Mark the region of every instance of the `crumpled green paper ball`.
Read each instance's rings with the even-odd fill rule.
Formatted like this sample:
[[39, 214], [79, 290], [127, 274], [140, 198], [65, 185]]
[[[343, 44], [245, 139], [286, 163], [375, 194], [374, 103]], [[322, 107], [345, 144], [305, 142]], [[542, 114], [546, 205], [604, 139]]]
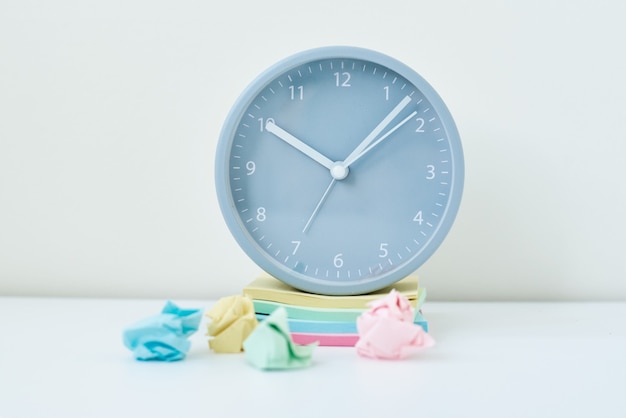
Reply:
[[287, 313], [284, 308], [280, 307], [259, 324], [256, 328], [244, 342], [244, 350], [247, 361], [253, 366], [263, 370], [274, 370], [303, 368], [311, 365], [312, 355], [314, 349], [317, 345], [317, 343], [306, 345], [299, 345], [293, 342], [290, 335], [287, 318]]

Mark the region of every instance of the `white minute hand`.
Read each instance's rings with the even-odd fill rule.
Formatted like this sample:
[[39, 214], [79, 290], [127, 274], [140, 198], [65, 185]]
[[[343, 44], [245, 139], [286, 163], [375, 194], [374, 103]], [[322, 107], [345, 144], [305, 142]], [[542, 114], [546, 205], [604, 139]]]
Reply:
[[370, 144], [412, 100], [409, 96], [405, 96], [394, 108], [374, 129], [352, 152], [344, 161], [343, 166], [346, 167], [356, 160]]
[[356, 155], [351, 159], [347, 159], [342, 163], [345, 167], [349, 166], [359, 159], [394, 132], [411, 119], [418, 113], [415, 111], [410, 114], [379, 138], [371, 144], [364, 149], [360, 154]]

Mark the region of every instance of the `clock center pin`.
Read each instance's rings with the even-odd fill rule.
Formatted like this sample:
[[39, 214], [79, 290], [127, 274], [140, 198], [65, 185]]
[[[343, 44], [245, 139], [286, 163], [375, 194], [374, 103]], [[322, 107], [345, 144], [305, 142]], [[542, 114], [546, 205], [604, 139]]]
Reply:
[[349, 168], [342, 162], [335, 162], [330, 169], [330, 173], [332, 177], [336, 180], [342, 180], [346, 178], [348, 176], [349, 172]]

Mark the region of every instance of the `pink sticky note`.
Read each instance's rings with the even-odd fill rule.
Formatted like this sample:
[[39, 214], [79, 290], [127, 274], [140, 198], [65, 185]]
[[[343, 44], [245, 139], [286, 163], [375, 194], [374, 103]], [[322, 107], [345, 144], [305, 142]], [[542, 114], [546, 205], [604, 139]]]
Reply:
[[357, 334], [332, 334], [310, 333], [304, 333], [292, 332], [291, 335], [294, 342], [298, 344], [305, 345], [317, 342], [321, 346], [330, 346], [353, 347], [359, 338]]

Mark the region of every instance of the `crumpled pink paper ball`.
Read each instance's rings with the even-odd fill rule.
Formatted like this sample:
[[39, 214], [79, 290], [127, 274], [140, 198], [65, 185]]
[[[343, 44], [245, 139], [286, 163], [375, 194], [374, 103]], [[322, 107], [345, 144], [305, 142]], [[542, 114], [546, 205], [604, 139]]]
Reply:
[[376, 359], [403, 359], [415, 353], [421, 349], [433, 346], [436, 341], [418, 325], [414, 324], [414, 310], [407, 298], [393, 289], [386, 297], [369, 303], [370, 309], [366, 311], [357, 318], [357, 327], [359, 335], [359, 339], [355, 346], [359, 355]]

